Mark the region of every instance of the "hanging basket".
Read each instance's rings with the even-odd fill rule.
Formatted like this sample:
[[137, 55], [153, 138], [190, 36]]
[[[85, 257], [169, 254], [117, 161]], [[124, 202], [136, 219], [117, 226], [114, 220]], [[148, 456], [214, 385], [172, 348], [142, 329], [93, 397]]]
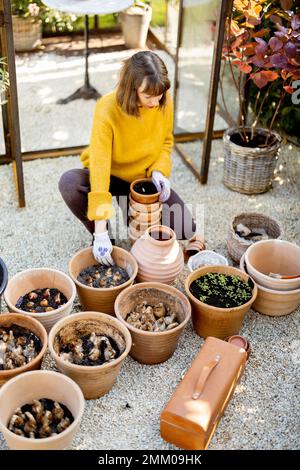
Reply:
[[[256, 194], [265, 192], [269, 190], [271, 186], [282, 140], [278, 133], [264, 129], [255, 129], [254, 136], [261, 139], [264, 143], [268, 139], [270, 145], [263, 147], [256, 147], [254, 148], [241, 146], [233, 142], [231, 139], [239, 134], [239, 129], [235, 128], [231, 128], [225, 132], [223, 138], [225, 154], [224, 165], [223, 181], [226, 186], [231, 189], [238, 192], [248, 194]], [[252, 131], [251, 127], [247, 127], [243, 129], [249, 136]]]
[[15, 15], [14, 14], [12, 18], [13, 26], [14, 44], [16, 52], [30, 51], [36, 48], [41, 45], [42, 33], [42, 21], [38, 19], [27, 18], [23, 18]]

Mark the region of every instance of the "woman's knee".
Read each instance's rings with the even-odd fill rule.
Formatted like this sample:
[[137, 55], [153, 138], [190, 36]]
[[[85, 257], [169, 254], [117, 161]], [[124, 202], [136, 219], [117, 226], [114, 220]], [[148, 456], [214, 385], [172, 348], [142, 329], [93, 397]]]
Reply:
[[58, 185], [59, 190], [64, 200], [69, 200], [74, 198], [78, 192], [79, 186], [84, 184], [86, 179], [84, 174], [82, 174], [80, 169], [72, 169], [62, 174], [59, 180]]

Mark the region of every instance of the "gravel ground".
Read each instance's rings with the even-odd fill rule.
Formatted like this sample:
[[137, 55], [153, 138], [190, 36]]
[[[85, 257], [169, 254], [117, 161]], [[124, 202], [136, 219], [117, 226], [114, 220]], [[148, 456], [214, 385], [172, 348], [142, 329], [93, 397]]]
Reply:
[[[299, 310], [285, 317], [274, 318], [258, 314], [251, 310], [244, 322], [241, 333], [250, 340], [253, 352], [244, 374], [211, 442], [210, 449], [284, 449], [299, 448], [300, 437], [299, 420]], [[0, 255], [7, 263], [10, 275], [31, 267], [49, 266], [67, 272], [68, 261], [74, 253], [90, 244], [90, 236], [65, 206], [57, 189], [57, 184], [61, 174], [71, 168], [81, 167], [77, 156], [28, 162], [24, 164], [27, 205], [24, 209], [17, 208], [12, 169], [10, 165], [0, 167], [1, 200], [0, 205]], [[174, 449], [162, 440], [159, 431], [159, 415], [179, 381], [182, 371], [189, 366], [204, 340], [197, 336], [189, 325], [182, 336], [174, 356], [162, 365], [150, 366], [141, 365], [128, 357], [112, 390], [102, 398], [86, 402], [86, 408], [80, 429], [73, 443], [73, 449]], [[227, 255], [225, 242], [229, 223], [234, 215], [245, 210], [254, 210], [277, 217], [281, 221], [285, 231], [285, 239], [299, 243], [300, 236], [299, 209], [299, 183], [300, 151], [287, 145], [283, 149], [279, 170], [272, 190], [265, 194], [257, 196], [246, 196], [232, 192], [222, 185], [222, 141], [215, 141], [213, 145], [211, 166], [208, 185], [202, 187], [178, 156], [174, 155], [172, 185], [188, 203], [201, 203], [204, 210], [204, 224], [202, 228], [209, 248]], [[185, 151], [197, 161], [201, 151], [199, 143], [184, 144]], [[174, 284], [183, 290], [183, 282], [189, 272], [185, 269]], [[48, 355], [43, 362], [43, 368], [56, 368]], [[0, 433], [0, 448], [5, 450], [6, 446]], [[74, 311], [78, 311], [80, 307], [77, 300]], [[122, 246], [129, 248], [128, 242], [123, 241]]]

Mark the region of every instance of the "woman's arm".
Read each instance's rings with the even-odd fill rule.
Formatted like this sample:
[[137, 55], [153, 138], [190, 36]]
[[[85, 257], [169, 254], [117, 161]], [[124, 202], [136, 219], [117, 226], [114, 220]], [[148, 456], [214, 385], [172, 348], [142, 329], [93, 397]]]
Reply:
[[158, 171], [162, 173], [165, 177], [169, 178], [171, 171], [172, 163], [171, 154], [174, 143], [173, 130], [173, 103], [171, 98], [168, 94], [167, 98], [167, 102], [165, 111], [166, 115], [166, 126], [165, 139], [158, 158], [148, 169], [147, 174], [148, 177], [151, 177], [152, 171]]
[[108, 219], [114, 214], [114, 210], [111, 204], [112, 196], [109, 190], [111, 167], [112, 144], [113, 138], [113, 132], [106, 115], [106, 110], [102, 107], [101, 100], [97, 103], [94, 116], [89, 150], [90, 190], [88, 197], [88, 212], [87, 216], [89, 220], [104, 220]]

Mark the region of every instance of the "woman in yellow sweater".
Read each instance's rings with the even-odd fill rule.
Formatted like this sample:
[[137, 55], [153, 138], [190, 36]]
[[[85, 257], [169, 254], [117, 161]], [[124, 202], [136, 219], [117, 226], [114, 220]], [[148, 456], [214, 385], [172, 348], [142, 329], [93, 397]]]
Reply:
[[112, 244], [107, 229], [107, 220], [113, 216], [112, 196], [128, 196], [131, 182], [137, 178], [150, 177], [160, 193], [162, 205], [162, 223], [167, 224], [174, 229], [179, 239], [191, 238], [196, 229], [194, 219], [180, 197], [171, 189], [169, 179], [171, 168], [171, 153], [173, 145], [173, 114], [172, 101], [169, 93], [170, 83], [166, 66], [157, 54], [150, 51], [141, 51], [125, 61], [121, 70], [119, 83], [116, 89], [99, 99], [96, 105], [89, 147], [82, 153], [81, 158], [84, 168], [70, 170], [63, 174], [59, 182], [59, 189], [66, 203], [73, 213], [94, 236], [93, 247], [93, 254], [98, 261], [107, 264], [113, 263], [111, 256]]

